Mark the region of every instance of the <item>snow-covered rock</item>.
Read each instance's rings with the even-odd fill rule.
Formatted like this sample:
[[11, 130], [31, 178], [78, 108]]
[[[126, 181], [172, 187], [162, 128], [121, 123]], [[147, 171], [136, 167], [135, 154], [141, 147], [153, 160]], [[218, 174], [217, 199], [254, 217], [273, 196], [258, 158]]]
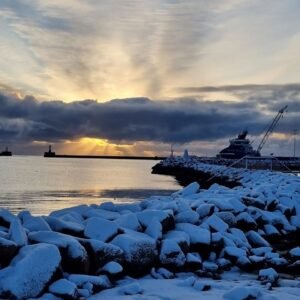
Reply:
[[115, 222], [95, 217], [92, 217], [87, 220], [86, 226], [84, 230], [84, 236], [88, 238], [99, 240], [105, 242], [109, 241], [110, 240], [115, 236], [117, 235], [119, 231], [119, 227]]
[[39, 244], [37, 245], [31, 245], [23, 247], [11, 263], [10, 266], [0, 271], [0, 292], [1, 298], [18, 299], [26, 299], [39, 296], [58, 270], [61, 260], [60, 254], [56, 246], [45, 244]]
[[49, 286], [49, 292], [50, 292], [56, 296], [60, 297], [64, 299], [77, 299], [79, 295], [77, 290], [77, 286], [72, 282], [66, 279], [61, 279], [57, 281], [56, 281]]
[[128, 295], [134, 295], [141, 294], [143, 293], [143, 289], [141, 287], [138, 282], [134, 282], [129, 284], [128, 284], [121, 287], [119, 291], [121, 293], [119, 294]]
[[170, 239], [164, 239], [161, 244], [161, 248], [159, 257], [161, 264], [171, 270], [175, 270], [180, 268], [184, 266], [186, 259], [184, 254], [179, 246], [174, 240]]
[[155, 260], [156, 262], [157, 254], [156, 241], [147, 235], [142, 233], [134, 232], [128, 232], [130, 233], [121, 234], [115, 237], [110, 243], [119, 247], [123, 250], [124, 254], [126, 271], [130, 274], [137, 276], [148, 272], [154, 264]]
[[193, 182], [181, 190], [172, 194], [173, 197], [184, 197], [189, 196], [195, 194], [199, 191], [200, 187], [200, 186], [197, 182]]
[[89, 258], [85, 249], [76, 239], [68, 235], [51, 231], [41, 231], [39, 232], [30, 233], [28, 237], [31, 243], [45, 243], [54, 245], [58, 247], [60, 251], [62, 258], [62, 265], [65, 271], [75, 273], [88, 273], [89, 269]]
[[72, 274], [68, 276], [68, 280], [74, 283], [77, 287], [78, 288], [88, 288], [93, 293], [98, 292], [105, 289], [111, 288], [112, 285], [110, 281], [106, 275], [95, 276], [87, 275], [76, 274]]
[[278, 273], [272, 268], [267, 268], [269, 269], [263, 269], [259, 271], [258, 280], [259, 280], [266, 284], [267, 283], [271, 283], [272, 286], [276, 285], [279, 277]]

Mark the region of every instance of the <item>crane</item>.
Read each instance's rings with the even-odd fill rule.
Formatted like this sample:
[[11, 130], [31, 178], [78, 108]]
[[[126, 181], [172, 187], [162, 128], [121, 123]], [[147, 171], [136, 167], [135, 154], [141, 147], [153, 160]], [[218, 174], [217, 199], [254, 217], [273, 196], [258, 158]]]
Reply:
[[288, 106], [288, 104], [280, 109], [275, 117], [272, 121], [266, 132], [259, 145], [257, 149], [257, 153], [260, 153], [261, 150], [265, 144], [267, 140], [273, 131], [278, 122], [283, 116], [284, 112], [287, 110]]

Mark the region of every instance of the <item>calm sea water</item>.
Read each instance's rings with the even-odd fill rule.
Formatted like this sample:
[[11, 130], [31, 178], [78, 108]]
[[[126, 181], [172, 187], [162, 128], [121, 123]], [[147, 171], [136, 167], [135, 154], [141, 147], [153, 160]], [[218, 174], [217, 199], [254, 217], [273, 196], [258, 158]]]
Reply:
[[158, 161], [125, 160], [83, 159], [78, 159], [48, 158], [32, 156], [15, 156], [11, 157], [0, 157], [0, 208], [6, 208], [15, 213], [25, 209], [30, 210], [34, 215], [47, 214], [54, 210], [81, 204], [90, 204], [94, 203], [98, 204], [105, 201], [122, 202], [132, 202], [140, 200], [152, 195], [168, 194], [180, 188], [177, 182], [172, 177], [160, 175], [151, 174], [151, 169]]

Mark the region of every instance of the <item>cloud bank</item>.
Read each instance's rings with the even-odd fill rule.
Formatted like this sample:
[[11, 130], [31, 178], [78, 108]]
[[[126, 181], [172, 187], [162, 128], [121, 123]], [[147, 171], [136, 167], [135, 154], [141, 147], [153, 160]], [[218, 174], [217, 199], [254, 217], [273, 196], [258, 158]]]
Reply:
[[[103, 139], [116, 143], [132, 143], [140, 141], [148, 141], [162, 143], [189, 143], [197, 141], [213, 141], [234, 136], [242, 130], [247, 128], [252, 135], [260, 135], [266, 126], [270, 122], [281, 105], [266, 102], [264, 110], [259, 109], [259, 100], [252, 99], [244, 102], [212, 101], [198, 101], [192, 98], [185, 98], [166, 101], [156, 101], [145, 98], [116, 99], [105, 103], [100, 103], [94, 100], [86, 100], [67, 103], [60, 101], [39, 101], [30, 96], [20, 99], [16, 96], [10, 94], [0, 93], [0, 142], [31, 142], [35, 141], [62, 142], [69, 140], [74, 140], [84, 137]], [[280, 122], [275, 131], [289, 134], [293, 128], [299, 128], [300, 124], [299, 118], [300, 108], [299, 103], [289, 103], [294, 112]]]

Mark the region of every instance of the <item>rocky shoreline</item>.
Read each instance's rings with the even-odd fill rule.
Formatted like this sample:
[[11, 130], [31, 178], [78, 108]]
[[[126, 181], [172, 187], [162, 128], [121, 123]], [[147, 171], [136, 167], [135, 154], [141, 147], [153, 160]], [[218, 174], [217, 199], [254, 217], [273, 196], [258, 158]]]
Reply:
[[[32, 216], [27, 210], [15, 215], [6, 210], [0, 210], [0, 299], [86, 299], [96, 293], [114, 287], [122, 279], [129, 277], [139, 278], [147, 274], [155, 279], [174, 278], [180, 273], [192, 273], [197, 278], [221, 279], [229, 270], [237, 268], [241, 271], [255, 273], [258, 281], [262, 282], [268, 289], [279, 286], [282, 278], [289, 274], [293, 279], [300, 275], [300, 179], [295, 176], [277, 172], [253, 171], [199, 164], [192, 160], [177, 158], [170, 161], [166, 160], [161, 163], [167, 167], [182, 166], [217, 177], [223, 176], [228, 181], [235, 182], [234, 187], [230, 188], [214, 183], [205, 189], [196, 182], [169, 196], [154, 196], [135, 204], [115, 204], [110, 202], [99, 205], [82, 205], [53, 212], [48, 216]], [[142, 294], [138, 285], [119, 291], [125, 295]], [[190, 284], [197, 285], [197, 290], [204, 291], [212, 287], [199, 282]], [[251, 299], [251, 288], [243, 299]]]

